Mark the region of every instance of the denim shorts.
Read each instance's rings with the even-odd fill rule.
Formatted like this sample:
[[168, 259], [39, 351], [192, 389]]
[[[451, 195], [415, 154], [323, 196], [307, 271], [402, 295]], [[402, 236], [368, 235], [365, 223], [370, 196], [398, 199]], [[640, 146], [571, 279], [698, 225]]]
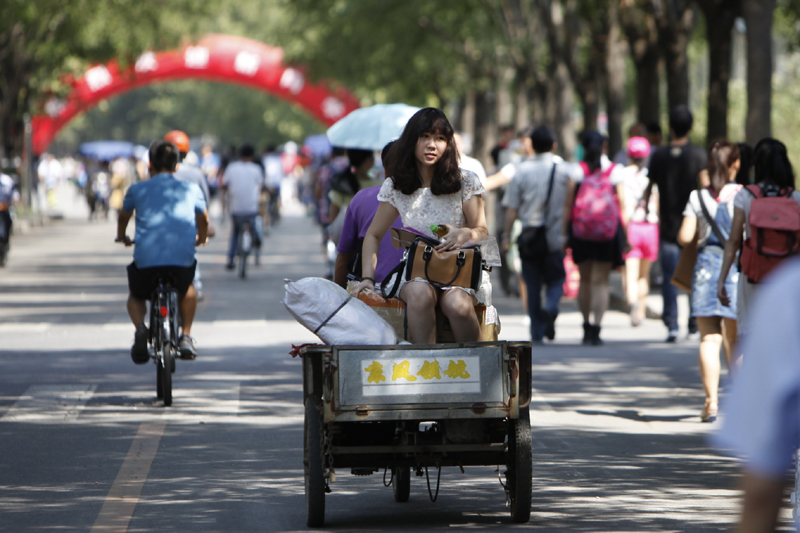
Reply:
[[717, 285], [723, 259], [723, 250], [715, 246], [708, 246], [700, 251], [694, 269], [692, 282], [691, 317], [721, 317], [736, 320], [737, 316], [737, 302], [739, 273], [735, 263], [731, 268], [725, 283], [727, 293], [731, 301], [729, 307], [722, 306], [717, 296]]

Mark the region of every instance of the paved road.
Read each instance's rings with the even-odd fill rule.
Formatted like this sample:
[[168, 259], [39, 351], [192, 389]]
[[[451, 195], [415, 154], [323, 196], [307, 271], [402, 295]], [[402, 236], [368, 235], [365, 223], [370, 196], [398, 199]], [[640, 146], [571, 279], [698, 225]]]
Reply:
[[[31, 232], [15, 240], [8, 268], [0, 272], [0, 531], [299, 531], [305, 529], [302, 465], [302, 402], [299, 363], [287, 354], [289, 344], [313, 341], [314, 337], [295, 323], [281, 305], [282, 279], [319, 275], [324, 271], [317, 233], [307, 218], [288, 218], [266, 241], [268, 252], [246, 281], [224, 271], [225, 237], [218, 238], [198, 254], [208, 295], [199, 307], [195, 329], [200, 355], [196, 362], [178, 362], [173, 407], [164, 409], [154, 396], [155, 368], [134, 366], [128, 355], [133, 331], [124, 309], [126, 286], [124, 269], [131, 251], [113, 243], [114, 225], [70, 220]], [[709, 426], [698, 423], [702, 396], [696, 369], [696, 343], [664, 345], [662, 325], [652, 321], [634, 331], [623, 314], [609, 313], [603, 333], [607, 345], [599, 348], [576, 346], [581, 324], [572, 304], [559, 319], [558, 343], [534, 351], [535, 396], [532, 415], [535, 477], [532, 523], [515, 528], [543, 531], [723, 531], [735, 521], [735, 464], [710, 452], [704, 443]], [[430, 531], [442, 529], [498, 529], [510, 527], [503, 492], [493, 468], [469, 468], [465, 474], [445, 469], [438, 503], [429, 502], [423, 479], [413, 478], [410, 504], [396, 504], [378, 476], [357, 478], [341, 471], [328, 502], [327, 528], [339, 531]], [[503, 323], [502, 338], [526, 339], [518, 301], [497, 297]]]

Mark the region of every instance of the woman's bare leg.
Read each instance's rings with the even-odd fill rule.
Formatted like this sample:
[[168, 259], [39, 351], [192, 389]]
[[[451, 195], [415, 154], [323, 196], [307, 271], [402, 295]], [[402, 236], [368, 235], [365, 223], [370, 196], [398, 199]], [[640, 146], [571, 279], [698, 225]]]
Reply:
[[602, 320], [604, 314], [608, 307], [609, 299], [609, 277], [612, 265], [610, 262], [593, 262], [591, 274], [591, 309], [595, 320], [594, 325], [599, 326]]
[[415, 344], [434, 344], [436, 340], [436, 329], [435, 308], [437, 301], [436, 289], [426, 282], [413, 281], [405, 284], [400, 292], [400, 297], [406, 304], [406, 311], [409, 333], [409, 341]]
[[625, 262], [625, 275], [623, 279], [625, 280], [625, 292], [626, 290], [627, 303], [632, 306], [639, 301], [639, 286], [638, 282], [640, 274], [640, 265], [642, 261], [638, 258], [628, 258]]
[[482, 340], [480, 327], [475, 310], [472, 296], [466, 292], [458, 289], [444, 291], [440, 298], [440, 307], [444, 315], [449, 319], [456, 342], [474, 342]]
[[718, 317], [697, 317], [698, 328], [701, 336], [701, 341], [699, 351], [699, 366], [701, 379], [706, 397], [706, 403], [718, 402], [718, 390], [720, 370], [720, 358], [719, 353], [722, 342], [722, 330], [721, 332], [722, 320]]
[[730, 370], [732, 367], [732, 363], [736, 347], [736, 340], [738, 332], [737, 327], [737, 320], [725, 318], [721, 321], [723, 322], [722, 332], [723, 338], [722, 340], [724, 353], [727, 365]]
[[638, 285], [638, 293], [640, 320], [644, 319], [646, 315], [646, 299], [650, 291], [650, 275], [652, 263], [648, 260], [642, 259], [640, 263]]
[[594, 262], [592, 261], [584, 261], [578, 265], [580, 277], [580, 282], [578, 296], [578, 302], [580, 310], [583, 316], [583, 321], [588, 324], [592, 306], [592, 273]]

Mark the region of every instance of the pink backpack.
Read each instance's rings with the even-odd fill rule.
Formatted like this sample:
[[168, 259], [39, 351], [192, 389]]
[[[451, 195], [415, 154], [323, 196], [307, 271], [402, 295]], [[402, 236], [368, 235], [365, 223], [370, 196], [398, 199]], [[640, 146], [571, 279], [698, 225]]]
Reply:
[[598, 170], [592, 173], [584, 162], [580, 162], [585, 178], [579, 185], [571, 216], [572, 222], [572, 235], [578, 239], [590, 241], [609, 241], [614, 239], [620, 219], [619, 208], [614, 187], [611, 183], [610, 175], [614, 168], [614, 163], [605, 171]]

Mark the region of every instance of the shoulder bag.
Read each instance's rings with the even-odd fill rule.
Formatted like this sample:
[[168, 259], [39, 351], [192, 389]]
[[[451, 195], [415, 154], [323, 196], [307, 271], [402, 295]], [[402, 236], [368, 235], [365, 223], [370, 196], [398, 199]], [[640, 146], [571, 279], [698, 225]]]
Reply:
[[[675, 286], [691, 294], [693, 274], [698, 254], [698, 232], [696, 231], [695, 236], [692, 242], [682, 248], [680, 257], [670, 283]], [[724, 246], [726, 241], [723, 237], [716, 223], [708, 211], [702, 197], [702, 192], [698, 190], [698, 197], [704, 217], [709, 223], [716, 236]]]
[[544, 260], [549, 250], [547, 239], [547, 222], [549, 210], [549, 203], [552, 192], [556, 167], [554, 162], [550, 175], [546, 199], [543, 206], [544, 216], [544, 224], [540, 226], [524, 228], [517, 240], [517, 244], [520, 257], [522, 260], [534, 263], [538, 263]]

